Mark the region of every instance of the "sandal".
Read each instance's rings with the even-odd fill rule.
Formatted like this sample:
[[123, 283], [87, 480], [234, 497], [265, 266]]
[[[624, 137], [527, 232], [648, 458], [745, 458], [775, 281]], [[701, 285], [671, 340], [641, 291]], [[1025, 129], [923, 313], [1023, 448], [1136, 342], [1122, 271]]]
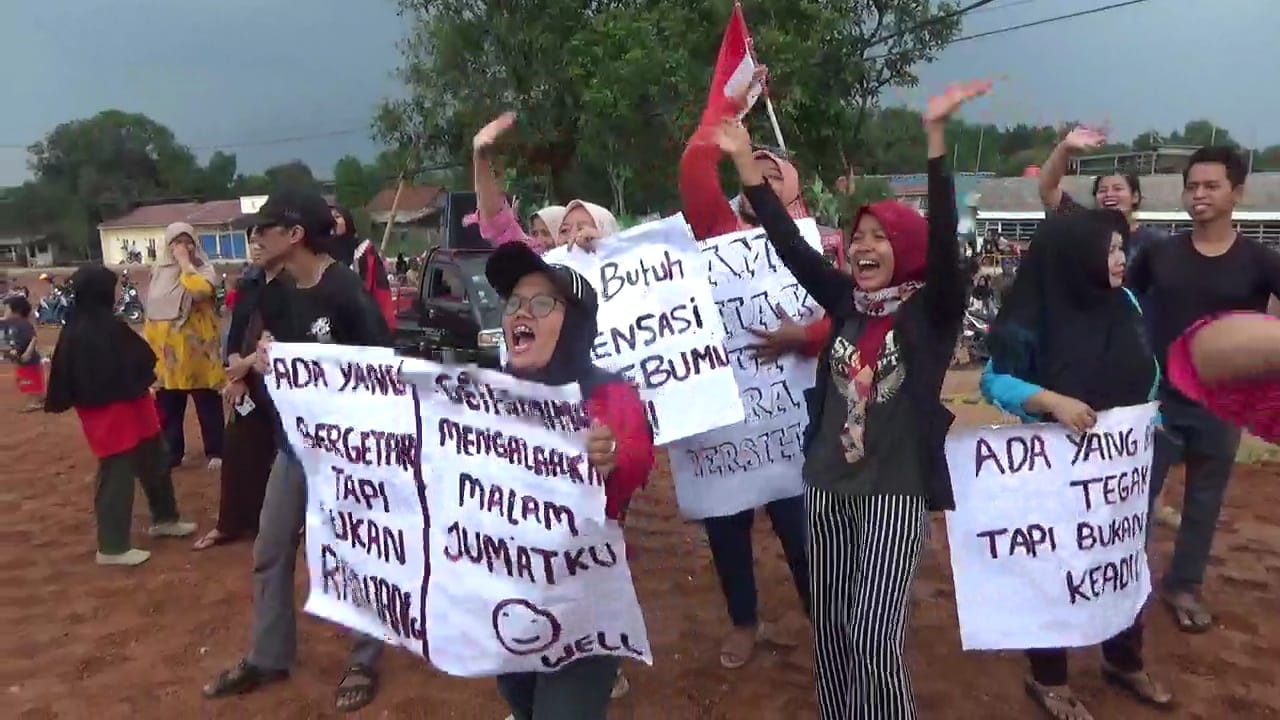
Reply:
[[234, 543], [241, 539], [240, 535], [224, 533], [215, 528], [207, 533], [194, 543], [192, 549], [194, 551], [200, 551], [223, 545]]
[[1025, 681], [1024, 686], [1027, 694], [1049, 717], [1055, 720], [1094, 720], [1092, 715], [1079, 699], [1075, 697], [1069, 686], [1045, 686], [1028, 677]]
[[1213, 628], [1213, 616], [1193, 593], [1182, 592], [1176, 593], [1161, 593], [1161, 599], [1173, 614], [1178, 629], [1185, 633], [1194, 634], [1204, 634]]
[[1144, 671], [1129, 673], [1123, 672], [1104, 662], [1102, 666], [1102, 676], [1106, 682], [1126, 692], [1140, 702], [1152, 707], [1166, 709], [1173, 705], [1173, 697], [1171, 692]]
[[719, 654], [720, 664], [726, 669], [739, 669], [748, 663], [754, 654], [755, 646], [761, 635], [761, 625], [752, 628], [734, 627], [723, 643]]
[[249, 693], [266, 685], [285, 680], [289, 677], [289, 670], [270, 670], [254, 666], [245, 659], [231, 669], [223, 672], [203, 688], [202, 692], [207, 699], [219, 698]]
[[347, 668], [341, 680], [335, 693], [335, 706], [338, 711], [345, 713], [355, 712], [370, 704], [376, 695], [378, 686], [378, 676], [376, 670], [367, 665], [359, 664], [353, 664]]

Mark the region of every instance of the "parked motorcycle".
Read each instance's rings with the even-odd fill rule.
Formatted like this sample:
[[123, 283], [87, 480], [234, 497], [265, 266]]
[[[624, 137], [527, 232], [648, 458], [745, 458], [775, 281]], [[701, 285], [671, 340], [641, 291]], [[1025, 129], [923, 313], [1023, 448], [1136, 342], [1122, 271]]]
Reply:
[[38, 325], [65, 325], [73, 303], [73, 296], [69, 286], [53, 284], [48, 292], [40, 301], [36, 308], [36, 320]]
[[215, 308], [218, 315], [221, 316], [225, 308], [226, 299], [228, 290], [227, 285], [227, 277], [226, 273], [222, 273], [218, 285], [215, 286]]
[[28, 287], [21, 285], [13, 285], [0, 296], [0, 300], [6, 299], [10, 297], [22, 297], [28, 299], [30, 298], [30, 293]]
[[123, 270], [122, 275], [120, 296], [117, 302], [115, 310], [116, 315], [131, 324], [141, 323], [144, 316], [144, 308], [136, 285], [129, 279], [127, 270]]

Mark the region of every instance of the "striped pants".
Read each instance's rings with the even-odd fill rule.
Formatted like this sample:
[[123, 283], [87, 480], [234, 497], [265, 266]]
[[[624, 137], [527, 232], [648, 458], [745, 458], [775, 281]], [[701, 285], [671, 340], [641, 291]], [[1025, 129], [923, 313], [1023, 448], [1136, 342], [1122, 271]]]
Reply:
[[852, 497], [806, 488], [806, 501], [809, 523], [809, 547], [818, 703], [820, 720], [913, 720], [918, 717], [909, 671], [903, 657], [911, 586], [917, 569], [928, 519], [923, 497], [889, 496]]

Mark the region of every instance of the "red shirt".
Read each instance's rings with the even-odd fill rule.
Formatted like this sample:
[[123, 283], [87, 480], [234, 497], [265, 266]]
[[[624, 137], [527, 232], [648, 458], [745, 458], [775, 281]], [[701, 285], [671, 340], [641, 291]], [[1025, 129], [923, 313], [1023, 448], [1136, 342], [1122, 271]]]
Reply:
[[135, 400], [119, 402], [99, 407], [75, 407], [87, 441], [96, 458], [104, 458], [130, 451], [143, 441], [156, 436], [160, 431], [160, 424], [154, 397], [149, 391]]
[[637, 390], [627, 382], [612, 382], [597, 387], [586, 403], [590, 416], [610, 428], [616, 440], [616, 466], [606, 481], [606, 517], [621, 521], [632, 495], [645, 484], [654, 464], [654, 443], [646, 412]]

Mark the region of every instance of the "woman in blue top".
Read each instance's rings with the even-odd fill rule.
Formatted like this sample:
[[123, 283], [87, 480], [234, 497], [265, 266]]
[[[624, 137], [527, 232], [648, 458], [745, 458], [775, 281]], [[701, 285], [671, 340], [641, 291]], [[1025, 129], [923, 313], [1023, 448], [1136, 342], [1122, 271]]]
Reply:
[[[1125, 265], [1124, 245], [1130, 228], [1122, 215], [1112, 210], [1087, 210], [1078, 214], [1047, 218], [1035, 234], [1002, 309], [993, 324], [990, 339], [991, 359], [981, 379], [984, 396], [1003, 410], [1032, 422], [1055, 420], [1079, 433], [1093, 426], [1099, 411], [1149, 402], [1159, 378], [1159, 367], [1146, 340], [1138, 302], [1122, 287]], [[1171, 693], [1144, 671], [1140, 615], [1131, 626], [1103, 643], [1103, 677], [1147, 704], [1166, 708], [1172, 701]], [[1070, 690], [1065, 649], [1028, 649], [1031, 676], [1026, 681], [1027, 692], [1049, 716], [1061, 720], [1091, 720], [1092, 716]]]

